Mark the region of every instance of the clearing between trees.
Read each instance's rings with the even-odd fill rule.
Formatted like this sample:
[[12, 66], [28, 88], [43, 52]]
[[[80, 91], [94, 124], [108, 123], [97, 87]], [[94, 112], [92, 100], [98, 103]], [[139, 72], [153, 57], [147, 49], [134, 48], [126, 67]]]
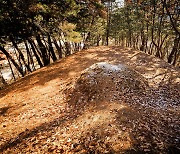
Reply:
[[14, 83], [5, 89], [0, 91], [0, 151], [3, 153], [99, 153], [176, 153], [180, 152], [180, 124], [179, 106], [180, 92], [180, 74], [178, 69], [159, 59], [139, 51], [136, 51], [129, 48], [122, 48], [114, 46], [110, 47], [101, 46], [88, 49], [74, 54], [62, 59], [51, 65], [38, 70]]

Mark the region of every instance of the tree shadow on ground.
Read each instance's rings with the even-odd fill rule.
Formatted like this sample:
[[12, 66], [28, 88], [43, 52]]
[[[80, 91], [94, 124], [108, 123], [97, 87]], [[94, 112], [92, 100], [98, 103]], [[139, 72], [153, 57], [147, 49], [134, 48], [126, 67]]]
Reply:
[[0, 116], [1, 116], [5, 115], [7, 111], [8, 111], [10, 107], [4, 107], [0, 108]]
[[0, 152], [2, 152], [8, 149], [9, 148], [10, 148], [14, 147], [23, 142], [23, 140], [24, 140], [31, 137], [35, 136], [38, 132], [46, 132], [50, 131], [55, 127], [59, 126], [63, 124], [67, 116], [67, 115], [60, 118], [54, 119], [53, 121], [41, 124], [41, 125], [31, 130], [27, 129], [19, 134], [15, 137], [10, 139], [5, 143], [1, 145], [0, 146]]
[[[104, 142], [105, 139], [109, 134], [105, 132], [107, 126], [111, 128], [111, 123], [109, 124], [103, 123], [101, 124], [90, 128], [84, 132], [82, 132], [86, 134], [80, 138], [79, 137], [80, 142], [77, 145], [86, 150], [86, 153], [100, 153], [103, 151], [97, 150], [100, 148], [109, 152], [110, 153], [124, 153], [128, 154], [151, 153], [157, 153], [157, 152], [153, 144], [152, 145], [151, 151], [147, 152], [143, 151], [143, 149], [138, 147], [140, 147], [140, 140], [139, 143], [135, 142], [134, 138], [130, 138], [129, 142], [131, 142], [131, 146], [128, 146], [128, 148], [122, 148], [122, 146], [119, 150], [115, 150], [111, 142]], [[0, 152], [4, 152], [8, 149], [10, 153], [16, 146], [16, 150], [22, 151], [23, 146], [22, 146], [25, 142], [29, 142], [26, 144], [30, 144], [28, 143], [33, 141], [27, 139], [34, 137], [39, 133], [43, 133], [45, 134], [49, 132], [51, 133], [55, 131], [56, 130], [57, 131], [56, 127], [62, 129], [68, 126], [66, 125], [67, 121], [70, 125], [74, 122], [78, 120], [79, 117], [84, 117], [85, 111], [82, 106], [82, 111], [76, 110], [81, 106], [77, 106], [74, 104], [70, 104], [73, 106], [72, 110], [68, 113], [64, 115], [49, 122], [41, 124], [41, 125], [31, 130], [27, 129], [19, 134], [15, 137], [10, 139], [0, 146]], [[139, 116], [140, 115], [137, 116], [135, 111], [132, 112], [132, 109], [130, 108], [125, 107], [118, 110], [116, 109], [110, 112], [115, 112], [116, 114], [116, 121], [120, 123], [116, 125], [121, 132], [123, 127], [128, 127], [129, 117], [132, 120], [137, 120]], [[180, 150], [175, 146], [170, 145], [166, 150], [165, 148], [165, 152], [170, 154], [174, 154]], [[100, 102], [98, 102], [94, 103], [98, 105], [93, 109], [99, 109], [96, 111], [100, 112], [99, 111], [109, 110], [109, 106], [107, 105], [102, 107]], [[123, 146], [127, 142], [128, 145], [128, 141], [125, 139], [121, 139], [118, 141], [119, 137], [117, 135], [112, 137], [117, 138], [116, 142], [113, 142], [118, 144], [119, 145], [122, 141]], [[146, 136], [151, 136], [151, 138], [149, 138], [149, 143], [153, 143], [153, 137], [151, 132], [150, 131], [146, 131]], [[77, 144], [75, 142], [75, 145], [74, 150], [73, 148], [71, 152], [75, 152], [73, 153], [79, 152], [76, 148]], [[128, 130], [123, 130], [125, 135], [126, 134], [131, 135]], [[74, 111], [78, 111], [75, 114]], [[129, 127], [132, 127], [131, 124]], [[93, 104], [89, 104], [89, 106], [91, 105]], [[115, 143], [116, 149], [117, 147]], [[39, 145], [40, 147], [41, 149], [41, 145]], [[96, 133], [99, 132], [101, 133]]]
[[[84, 111], [83, 107], [82, 108], [83, 110], [79, 111], [80, 110], [77, 110], [77, 106], [75, 106], [71, 104], [73, 106], [72, 110], [67, 113], [61, 115], [64, 115], [60, 117], [53, 120], [49, 122], [44, 123], [39, 126], [38, 126], [31, 130], [27, 129], [24, 131], [20, 133], [15, 137], [10, 139], [4, 143], [5, 144], [0, 145], [0, 152], [4, 152], [4, 151], [12, 149], [15, 147], [17, 148], [18, 146], [19, 145], [24, 143], [24, 141], [35, 136], [39, 133], [45, 133], [50, 132], [56, 128], [58, 128], [58, 127], [62, 129], [67, 126], [66, 124], [67, 122], [71, 124], [75, 121], [76, 121], [78, 117], [83, 116], [84, 113], [85, 115]], [[96, 130], [96, 128], [91, 128], [86, 132], [84, 133], [89, 135], [89, 130], [91, 132], [95, 132]], [[100, 108], [100, 110], [102, 110], [108, 107], [103, 107], [105, 108]], [[103, 125], [101, 125], [101, 128], [103, 132]], [[89, 152], [91, 152], [93, 151], [89, 149]], [[86, 136], [84, 139], [87, 137], [89, 137], [90, 136]], [[74, 112], [74, 111], [78, 111], [75, 113]], [[112, 151], [113, 151], [113, 149], [109, 150]], [[83, 146], [83, 142], [81, 145]], [[100, 128], [99, 126], [98, 129]], [[86, 148], [88, 148], [87, 146]], [[82, 105], [83, 106], [83, 103]]]
[[[72, 73], [77, 74], [83, 70], [84, 69], [97, 62], [105, 61], [109, 61], [117, 63], [122, 63], [130, 66], [142, 74], [146, 73], [150, 73], [154, 74], [155, 71], [160, 68], [167, 70], [172, 68], [174, 70], [173, 71], [170, 75], [171, 81], [172, 81], [178, 77], [180, 75], [175, 72], [174, 68], [165, 62], [151, 55], [146, 54], [142, 52], [136, 51], [132, 49], [117, 47], [118, 46], [109, 47], [105, 47], [101, 46], [103, 47], [96, 47], [88, 50], [82, 51], [79, 52], [62, 59], [48, 66], [38, 70], [32, 73], [12, 84], [2, 90], [0, 90], [0, 98], [6, 95], [11, 92], [22, 92], [32, 88], [32, 87], [37, 86], [44, 86], [46, 83], [55, 79], [66, 79], [70, 77]], [[155, 73], [154, 78], [157, 77], [158, 75], [156, 74]], [[152, 77], [150, 77], [151, 81], [153, 79]], [[159, 76], [160, 76], [161, 73], [159, 73]], [[161, 84], [163, 84], [162, 81]], [[173, 84], [173, 82], [170, 83]]]
[[[21, 151], [23, 147], [24, 142], [40, 133], [47, 133], [52, 131], [59, 127], [59, 128], [64, 129], [62, 128], [67, 127], [66, 124], [67, 120], [65, 119], [69, 119], [67, 122], [71, 124], [79, 118], [77, 117], [83, 116], [83, 111], [79, 112], [81, 113], [75, 113], [78, 115], [76, 116], [70, 112], [70, 114], [65, 115], [50, 122], [44, 123], [37, 127], [31, 130], [27, 129], [16, 136], [17, 137], [12, 138], [2, 145], [0, 147], [0, 152], [4, 153], [7, 149], [11, 151], [8, 152], [14, 151], [13, 148], [19, 149], [19, 151]], [[105, 130], [105, 125], [107, 124], [100, 124], [100, 125], [89, 128], [86, 132], [82, 132], [86, 134], [81, 138], [79, 138], [79, 141], [78, 146], [81, 146], [81, 148], [86, 150], [86, 153], [96, 153], [103, 152], [98, 150], [100, 148], [105, 151], [105, 150], [109, 152], [110, 153], [128, 153], [141, 152], [141, 151], [132, 146], [124, 149], [114, 150], [114, 149], [110, 143], [104, 143], [104, 139], [106, 138], [104, 130]], [[74, 149], [70, 152], [74, 152], [74, 153], [78, 152], [78, 151], [75, 146]], [[122, 109], [117, 112], [126, 112], [126, 109]], [[108, 108], [108, 106], [105, 107], [100, 109], [101, 110]], [[101, 134], [97, 134], [98, 131], [101, 131]], [[124, 143], [127, 141], [121, 141]], [[73, 111], [75, 110], [77, 109], [73, 109]], [[27, 142], [31, 142], [30, 140]], [[128, 133], [127, 131], [126, 134]]]
[[[46, 67], [40, 69], [28, 75], [9, 85], [5, 88], [2, 90], [0, 90], [0, 98], [6, 95], [11, 92], [23, 92], [35, 86], [43, 86], [48, 82], [55, 79], [66, 79], [70, 77], [69, 73], [70, 74], [72, 72], [79, 73], [77, 72], [81, 71], [92, 64], [98, 61], [96, 58], [94, 58], [88, 57], [89, 53], [88, 53], [85, 51], [81, 51], [79, 52], [74, 54], [60, 60]], [[92, 53], [94, 52], [90, 52], [90, 55]]]
[[179, 74], [180, 69], [175, 67], [160, 59], [151, 55], [131, 49], [125, 50], [119, 50], [118, 47], [113, 47], [111, 48], [117, 52], [121, 52], [119, 60], [127, 65], [128, 65], [138, 72], [143, 75], [151, 82], [151, 81], [155, 82], [158, 80], [159, 80], [156, 87], [166, 85], [171, 84], [171, 86], [176, 86], [176, 88], [178, 83], [180, 87], [180, 72]]

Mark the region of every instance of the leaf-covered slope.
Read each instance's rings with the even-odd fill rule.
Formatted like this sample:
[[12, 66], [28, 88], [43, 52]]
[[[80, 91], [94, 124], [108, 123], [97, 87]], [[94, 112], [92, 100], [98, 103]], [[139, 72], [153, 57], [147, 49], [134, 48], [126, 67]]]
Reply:
[[[179, 140], [179, 90], [179, 71], [174, 69], [172, 66], [158, 59], [141, 52], [128, 49], [122, 49], [118, 47], [98, 47], [80, 52], [63, 59], [52, 65], [43, 68], [16, 82], [5, 89], [0, 91], [0, 148], [4, 153], [13, 152], [17, 153], [19, 152], [58, 153], [88, 153], [92, 152], [103, 153], [110, 153], [128, 152], [126, 153], [145, 152], [155, 153], [164, 152], [177, 152]], [[110, 82], [110, 78], [115, 78], [116, 71], [121, 72], [122, 66], [126, 66], [130, 74], [125, 71], [125, 82], [121, 82], [117, 90], [121, 92], [111, 99], [109, 94], [113, 94], [114, 87], [118, 85], [115, 79]], [[91, 72], [97, 72], [93, 76], [93, 82], [97, 80], [100, 84], [94, 87], [89, 84], [88, 74], [87, 70]], [[111, 68], [115, 71], [105, 78], [101, 65], [107, 69]], [[138, 87], [139, 91], [130, 91], [133, 87]], [[104, 96], [99, 99], [96, 97], [92, 100], [93, 96], [99, 95]], [[121, 91], [123, 86], [127, 86], [125, 92]], [[92, 89], [93, 93], [87, 96]], [[118, 70], [116, 66], [121, 68]], [[97, 89], [97, 92], [93, 91]]]

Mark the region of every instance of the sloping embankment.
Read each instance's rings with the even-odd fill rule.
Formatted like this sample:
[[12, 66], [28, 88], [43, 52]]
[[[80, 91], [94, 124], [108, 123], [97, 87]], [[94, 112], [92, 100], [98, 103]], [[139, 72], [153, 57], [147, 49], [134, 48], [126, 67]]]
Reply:
[[116, 47], [98, 47], [77, 53], [54, 64], [39, 70], [13, 84], [0, 92], [0, 150], [5, 153], [12, 152], [16, 153], [20, 152], [29, 153], [35, 152], [40, 153], [88, 153], [92, 152], [101, 153], [118, 153], [122, 152], [131, 153], [156, 153], [179, 152], [179, 100], [180, 96], [179, 91], [179, 71], [168, 64], [158, 59], [140, 52], [129, 49], [123, 49]]

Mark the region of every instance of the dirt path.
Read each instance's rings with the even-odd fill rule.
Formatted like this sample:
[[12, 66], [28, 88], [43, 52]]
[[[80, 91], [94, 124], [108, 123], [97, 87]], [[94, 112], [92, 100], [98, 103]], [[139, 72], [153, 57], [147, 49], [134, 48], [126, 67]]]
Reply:
[[[5, 89], [0, 91], [0, 151], [4, 153], [12, 152], [16, 153], [20, 152], [25, 153], [33, 152], [42, 153], [120, 153], [153, 153], [160, 153], [175, 152], [179, 151], [180, 130], [179, 126], [180, 122], [179, 108], [180, 88], [180, 77], [179, 70], [176, 70], [171, 66], [165, 62], [146, 54], [129, 49], [122, 49], [118, 47], [98, 47], [77, 53], [59, 61], [47, 67], [41, 69], [29, 75], [15, 83]], [[78, 79], [84, 70], [97, 62], [106, 62], [114, 64], [124, 64], [133, 70], [137, 71], [141, 75], [149, 82], [150, 89], [143, 94], [129, 93], [123, 95], [116, 100], [110, 101], [107, 99], [92, 101], [87, 100], [76, 104], [71, 96]]]

